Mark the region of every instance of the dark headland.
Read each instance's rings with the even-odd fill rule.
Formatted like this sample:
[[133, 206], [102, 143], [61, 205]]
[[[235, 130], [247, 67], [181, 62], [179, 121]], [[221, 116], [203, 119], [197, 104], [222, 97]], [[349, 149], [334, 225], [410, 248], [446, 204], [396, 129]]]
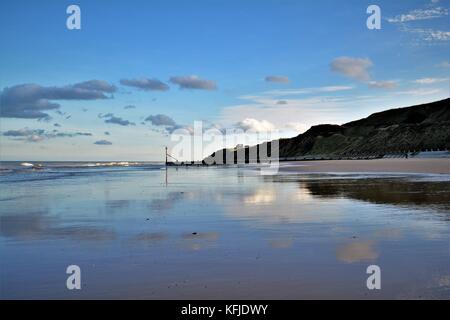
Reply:
[[[373, 114], [366, 118], [340, 125], [332, 124], [324, 124], [313, 126], [304, 133], [292, 138], [278, 140], [280, 161], [312, 160], [374, 159], [386, 157], [400, 157], [425, 151], [443, 151], [450, 150], [450, 97], [443, 100], [415, 106], [393, 109]], [[203, 160], [203, 164], [229, 164], [236, 163], [238, 151], [236, 148], [219, 150]], [[260, 160], [248, 155], [256, 155], [261, 150], [269, 150], [269, 156], [273, 141], [254, 146], [244, 147], [245, 162]], [[222, 158], [222, 162], [216, 160]]]

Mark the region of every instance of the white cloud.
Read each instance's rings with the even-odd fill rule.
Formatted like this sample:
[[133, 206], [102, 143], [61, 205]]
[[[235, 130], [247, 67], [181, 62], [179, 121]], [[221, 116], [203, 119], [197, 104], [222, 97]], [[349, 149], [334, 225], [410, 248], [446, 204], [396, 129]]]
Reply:
[[449, 80], [449, 78], [423, 78], [415, 80], [412, 82], [419, 84], [423, 84], [425, 85], [438, 83], [445, 82]]
[[138, 79], [121, 79], [120, 82], [122, 85], [134, 87], [145, 91], [165, 91], [169, 90], [169, 86], [166, 84], [157, 79], [153, 78], [154, 79], [145, 78], [142, 78]]
[[378, 81], [372, 80], [372, 79], [369, 73], [369, 70], [373, 65], [372, 61], [368, 58], [341, 57], [338, 57], [333, 60], [330, 65], [331, 70], [338, 73], [353, 79], [367, 84], [369, 88], [384, 89], [393, 89], [397, 87], [397, 82], [392, 80]]
[[[411, 28], [406, 24], [416, 21], [426, 20], [440, 18], [444, 18], [448, 19], [449, 12], [448, 8], [432, 6], [432, 5], [425, 9], [416, 9], [404, 14], [397, 15], [397, 16], [385, 19], [389, 22], [394, 23], [400, 25], [400, 31], [405, 32], [412, 33], [416, 35], [420, 40], [430, 42], [439, 42], [446, 41], [450, 40], [450, 31], [431, 29], [433, 28]], [[435, 0], [430, 1], [434, 4], [439, 2]]]
[[441, 90], [439, 89], [430, 89], [420, 88], [418, 89], [413, 89], [402, 91], [397, 92], [397, 94], [403, 95], [418, 96], [423, 96], [437, 94], [441, 92]]
[[0, 117], [11, 118], [36, 119], [48, 119], [51, 117], [44, 111], [59, 111], [60, 104], [55, 101], [63, 101], [67, 100], [80, 101], [107, 99], [112, 98], [111, 94], [116, 91], [116, 87], [103, 80], [90, 80], [71, 85], [61, 86], [43, 86], [36, 84], [22, 84], [11, 87], [5, 87], [0, 93], [0, 101], [1, 105], [0, 112]]
[[112, 145], [112, 142], [111, 142], [107, 140], [97, 140], [99, 141], [95, 141], [94, 144], [99, 145]]
[[209, 90], [216, 90], [217, 88], [215, 81], [211, 80], [202, 79], [195, 75], [192, 75], [188, 76], [174, 76], [170, 78], [170, 82], [179, 86], [180, 89], [188, 89]]
[[17, 140], [32, 142], [37, 142], [42, 141], [47, 139], [60, 138], [70, 138], [82, 136], [92, 136], [92, 134], [87, 132], [61, 132], [57, 130], [48, 131], [43, 129], [30, 129], [27, 127], [22, 129], [14, 130], [9, 130], [2, 133], [3, 136], [8, 137], [12, 139]]
[[446, 31], [433, 29], [429, 28], [412, 28], [404, 24], [401, 24], [400, 31], [413, 34], [420, 40], [428, 42], [442, 42], [450, 40], [450, 31]]
[[272, 75], [270, 76], [266, 76], [265, 79], [266, 82], [286, 83], [288, 83], [290, 82], [289, 78], [285, 76], [280, 76]]
[[440, 64], [436, 65], [441, 68], [450, 68], [450, 62], [446, 61], [441, 62]]
[[[420, 20], [425, 20], [438, 18], [442, 17], [447, 16], [449, 12], [447, 8], [437, 7], [435, 8], [423, 9], [419, 9], [413, 10], [405, 14], [401, 14], [391, 18], [387, 18], [387, 21], [391, 23], [401, 23]], [[432, 2], [435, 3], [437, 2]]]
[[[280, 133], [280, 137], [292, 136], [305, 131], [312, 125], [323, 123], [341, 123], [345, 121], [347, 116], [342, 108], [343, 104], [333, 99], [317, 97], [297, 99], [291, 99], [287, 100], [287, 104], [281, 105], [276, 104], [277, 99], [258, 100], [256, 101], [252, 100], [247, 103], [225, 107], [222, 111], [220, 121], [226, 126], [240, 122], [244, 119], [268, 119], [271, 125], [278, 130], [283, 131], [290, 131], [290, 133]], [[248, 120], [243, 124], [245, 128], [258, 125], [254, 121]]]
[[367, 84], [370, 88], [381, 89], [393, 89], [397, 87], [398, 85], [396, 81], [389, 80], [387, 81], [371, 81]]
[[446, 41], [450, 40], [450, 31], [445, 31], [429, 29], [410, 29], [409, 31], [413, 33], [416, 33], [422, 36], [423, 39], [427, 41]]
[[367, 58], [340, 57], [333, 59], [330, 65], [331, 70], [338, 73], [348, 77], [356, 80], [365, 82], [370, 80], [371, 78], [369, 74], [368, 69], [374, 65], [371, 60]]
[[246, 131], [257, 132], [270, 132], [275, 130], [275, 126], [273, 124], [266, 120], [259, 120], [251, 118], [246, 118], [236, 124], [236, 127], [240, 128]]
[[[322, 87], [306, 88], [290, 89], [286, 89], [274, 90], [266, 91], [262, 93], [263, 95], [274, 96], [281, 96], [304, 95], [309, 94], [328, 93], [341, 91], [345, 91], [354, 89], [354, 87], [352, 86], [326, 86]], [[246, 96], [249, 97], [253, 97], [251, 96]]]
[[292, 129], [292, 130], [297, 132], [300, 133], [304, 132], [309, 129], [309, 126], [303, 123], [297, 122], [289, 122], [291, 123], [287, 123], [285, 127], [287, 128], [285, 129]]

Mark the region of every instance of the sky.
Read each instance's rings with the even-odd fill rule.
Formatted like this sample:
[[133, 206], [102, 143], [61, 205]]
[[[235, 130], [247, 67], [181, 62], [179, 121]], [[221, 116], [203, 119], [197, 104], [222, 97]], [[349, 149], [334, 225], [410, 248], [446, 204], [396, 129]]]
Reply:
[[[0, 2], [0, 140], [0, 160], [9, 160], [163, 160], [165, 146], [174, 147], [173, 134], [181, 131], [191, 133], [195, 121], [202, 121], [203, 129], [216, 128], [222, 130], [240, 129], [253, 132], [273, 132], [272, 137], [291, 137], [303, 132], [313, 125], [328, 123], [341, 124], [367, 116], [374, 112], [444, 99], [450, 97], [450, 0], [349, 1], [313, 0], [203, 0], [125, 1], [121, 0], [41, 1], [6, 0]], [[81, 9], [81, 29], [69, 30], [65, 23], [70, 16], [65, 9], [74, 3]], [[365, 11], [373, 3], [381, 8], [381, 29], [368, 29], [366, 22], [370, 15]]]

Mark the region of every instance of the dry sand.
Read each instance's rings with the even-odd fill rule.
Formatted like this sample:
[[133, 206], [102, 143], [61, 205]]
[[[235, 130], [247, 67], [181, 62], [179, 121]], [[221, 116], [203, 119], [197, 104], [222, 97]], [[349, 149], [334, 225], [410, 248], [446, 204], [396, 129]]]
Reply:
[[406, 173], [442, 174], [450, 174], [450, 158], [442, 158], [438, 159], [387, 159], [365, 160], [341, 160], [319, 161], [303, 161], [282, 163], [280, 170], [282, 171], [313, 172], [319, 172], [323, 173], [328, 172], [376, 172], [381, 173], [385, 172]]

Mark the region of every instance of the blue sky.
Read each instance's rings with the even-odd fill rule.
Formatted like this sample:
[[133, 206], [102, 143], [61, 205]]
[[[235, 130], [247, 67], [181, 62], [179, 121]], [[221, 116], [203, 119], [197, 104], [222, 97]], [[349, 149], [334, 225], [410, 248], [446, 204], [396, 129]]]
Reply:
[[[255, 130], [277, 130], [280, 136], [293, 136], [318, 123], [344, 123], [386, 109], [442, 99], [450, 95], [450, 0], [366, 1], [272, 1], [268, 0], [150, 1], [25, 1], [1, 1], [0, 10], [2, 49], [0, 53], [0, 89], [2, 108], [0, 123], [1, 159], [6, 160], [161, 160], [163, 147], [170, 144], [170, 133], [179, 128], [190, 128], [196, 120], [223, 128], [237, 127]], [[67, 30], [66, 25], [66, 9], [71, 3], [81, 7], [81, 30]], [[381, 30], [369, 30], [366, 26], [367, 8], [371, 3], [381, 7], [382, 23]]]

